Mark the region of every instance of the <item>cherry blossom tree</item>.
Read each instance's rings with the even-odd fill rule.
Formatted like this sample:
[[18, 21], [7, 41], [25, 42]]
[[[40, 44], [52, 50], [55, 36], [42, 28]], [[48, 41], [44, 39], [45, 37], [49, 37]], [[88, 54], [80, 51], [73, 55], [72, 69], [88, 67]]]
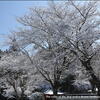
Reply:
[[[1, 58], [0, 63], [0, 70], [1, 74], [0, 72], [1, 79], [4, 81], [2, 82], [9, 86], [13, 87], [15, 94], [17, 98], [18, 99], [22, 98], [24, 95], [25, 90], [27, 89], [27, 84], [28, 78], [27, 69], [26, 71], [24, 63], [25, 59], [25, 58], [21, 56], [18, 56], [18, 54], [16, 58], [16, 55], [9, 53], [10, 54], [6, 54]], [[19, 95], [18, 87], [20, 88], [21, 94]]]
[[[98, 74], [96, 74], [100, 72], [93, 70], [95, 69], [93, 63], [96, 60], [95, 57], [99, 52], [99, 45], [97, 48], [96, 43], [96, 41], [99, 40], [100, 31], [99, 30], [100, 24], [99, 17], [100, 19], [99, 13], [97, 7], [98, 7], [97, 3], [93, 1], [81, 2], [75, 1], [77, 2], [71, 1], [67, 1], [69, 2], [65, 2], [56, 5], [54, 2], [50, 3], [48, 7], [46, 8], [30, 8], [30, 13], [18, 18], [17, 20], [24, 26], [23, 28], [19, 28], [18, 31], [14, 31], [11, 33], [15, 34], [19, 47], [23, 50], [24, 49], [29, 45], [33, 46], [33, 51], [37, 50], [36, 54], [35, 52], [33, 58], [30, 57], [28, 53], [24, 52], [30, 60], [32, 64], [34, 64], [38, 70], [45, 79], [51, 83], [52, 87], [54, 87], [54, 94], [58, 93], [57, 92], [55, 85], [56, 83], [57, 88], [58, 88], [57, 84], [60, 83], [55, 81], [58, 81], [60, 77], [61, 79], [62, 74], [65, 70], [65, 67], [68, 68], [73, 61], [74, 61], [75, 56], [81, 64], [81, 68], [83, 68], [84, 67], [87, 72], [90, 76], [94, 83], [98, 89], [98, 95], [100, 95], [100, 88], [99, 83], [100, 85], [100, 80]], [[53, 69], [48, 71], [48, 68]], [[53, 82], [51, 81], [51, 77], [53, 80]], [[95, 67], [98, 68], [98, 66]], [[53, 75], [53, 78], [51, 76]]]
[[[100, 24], [99, 19], [99, 13], [97, 12], [98, 10], [96, 8], [96, 2], [90, 2], [85, 5], [84, 5], [81, 7], [78, 5], [72, 2], [71, 1], [72, 6], [76, 9], [79, 15], [76, 14], [74, 17], [78, 18], [76, 19], [71, 21], [73, 24], [74, 28], [71, 28], [76, 30], [72, 31], [73, 34], [75, 36], [70, 38], [67, 36], [67, 40], [69, 41], [72, 46], [72, 50], [71, 50], [78, 58], [81, 63], [81, 66], [85, 68], [87, 72], [91, 77], [93, 84], [95, 84], [98, 89], [98, 95], [100, 95], [100, 79], [99, 79], [100, 77], [98, 76], [99, 70], [97, 72], [95, 69], [95, 66], [98, 70], [98, 66], [96, 66], [93, 65], [93, 63], [96, 59], [95, 58], [100, 52], [99, 53], [100, 49], [99, 46], [98, 46], [95, 45], [97, 45], [96, 41], [100, 39], [100, 32], [99, 28]], [[81, 8], [85, 7], [84, 8], [84, 9]], [[77, 20], [77, 24], [76, 22]], [[96, 46], [96, 47], [93, 47], [95, 46]]]

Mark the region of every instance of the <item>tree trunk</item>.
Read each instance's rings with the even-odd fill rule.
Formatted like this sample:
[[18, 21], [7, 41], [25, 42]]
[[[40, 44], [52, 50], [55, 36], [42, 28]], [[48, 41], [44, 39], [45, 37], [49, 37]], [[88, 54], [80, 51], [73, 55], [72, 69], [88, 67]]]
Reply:
[[56, 95], [57, 95], [58, 90], [59, 86], [59, 84], [58, 80], [55, 80], [53, 85], [52, 86], [53, 90], [53, 94]]
[[24, 100], [24, 90], [25, 89], [21, 88], [21, 98], [20, 96], [21, 99], [19, 100]]
[[53, 89], [53, 93], [56, 97], [57, 93], [57, 88], [55, 86]]
[[[90, 63], [90, 60], [86, 61], [82, 61], [81, 59], [82, 66], [83, 65], [90, 74], [93, 82], [93, 86], [94, 84], [98, 89], [98, 93], [97, 91], [98, 98], [100, 95], [100, 79], [96, 76], [92, 67]], [[100, 100], [100, 98], [97, 99]]]
[[17, 89], [15, 85], [15, 83], [13, 86], [16, 96], [17, 99], [19, 100], [19, 95], [18, 97]]

